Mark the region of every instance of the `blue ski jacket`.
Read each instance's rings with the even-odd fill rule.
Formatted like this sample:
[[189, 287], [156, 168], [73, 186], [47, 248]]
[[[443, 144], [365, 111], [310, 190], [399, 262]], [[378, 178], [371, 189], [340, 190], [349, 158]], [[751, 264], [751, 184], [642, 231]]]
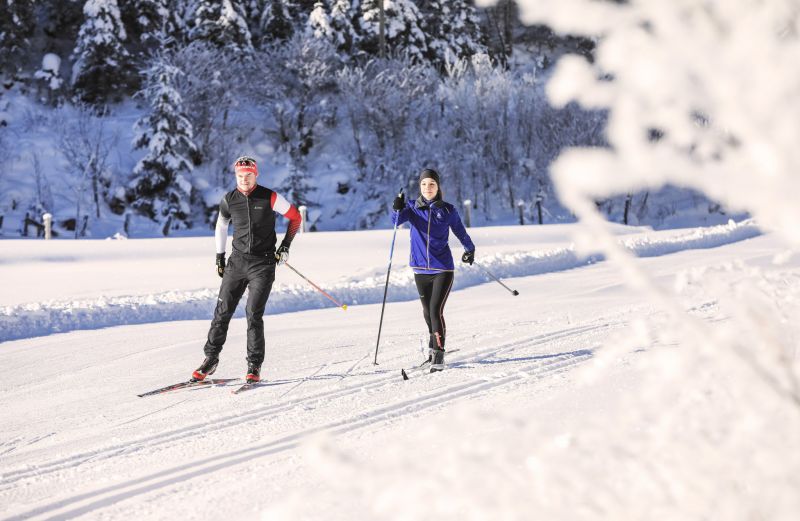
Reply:
[[428, 274], [454, 270], [454, 264], [452, 254], [448, 244], [449, 230], [452, 229], [466, 251], [474, 251], [475, 247], [464, 226], [456, 209], [452, 204], [439, 200], [428, 202], [421, 196], [415, 201], [408, 201], [403, 209], [399, 211], [393, 211], [392, 222], [398, 226], [406, 222], [410, 225], [411, 244], [410, 265], [416, 273]]

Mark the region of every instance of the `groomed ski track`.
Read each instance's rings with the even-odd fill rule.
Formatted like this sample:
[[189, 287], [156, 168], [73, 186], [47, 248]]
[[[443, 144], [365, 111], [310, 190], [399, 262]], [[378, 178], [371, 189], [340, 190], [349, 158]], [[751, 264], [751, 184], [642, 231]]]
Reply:
[[[223, 512], [235, 518], [259, 513], [283, 496], [284, 487], [303, 489], [311, 479], [301, 454], [323, 439], [344, 451], [410, 450], [395, 444], [382, 450], [376, 439], [396, 440], [397, 432], [417, 431], [438, 414], [471, 403], [500, 408], [545, 400], [552, 392], [571, 387], [579, 368], [588, 366], [603, 345], [625, 335], [632, 317], [657, 317], [660, 312], [638, 301], [608, 262], [562, 272], [506, 280], [521, 296], [513, 297], [493, 282], [453, 292], [448, 303], [448, 347], [460, 349], [448, 357], [445, 372], [402, 380], [399, 369], [421, 361], [418, 302], [392, 303], [376, 367], [372, 365], [378, 305], [354, 306], [344, 320], [339, 309], [312, 310], [267, 317], [268, 346], [264, 385], [240, 395], [230, 395], [231, 386], [190, 389], [141, 398], [135, 395], [178, 381], [200, 361], [202, 341], [208, 325], [206, 320], [124, 326], [40, 337], [5, 343], [0, 359], [9, 374], [0, 384], [5, 406], [0, 462], [0, 499], [2, 519], [118, 519], [137, 517], [199, 519]], [[762, 237], [702, 252], [688, 251], [639, 261], [668, 285], [679, 272], [704, 264], [771, 259], [774, 250], [768, 238]], [[241, 377], [244, 366], [244, 320], [235, 319], [215, 378]], [[714, 302], [698, 300], [686, 304], [690, 313], [716, 321]], [[221, 504], [233, 488], [257, 494], [242, 505]], [[633, 356], [649, 356], [645, 347]]]

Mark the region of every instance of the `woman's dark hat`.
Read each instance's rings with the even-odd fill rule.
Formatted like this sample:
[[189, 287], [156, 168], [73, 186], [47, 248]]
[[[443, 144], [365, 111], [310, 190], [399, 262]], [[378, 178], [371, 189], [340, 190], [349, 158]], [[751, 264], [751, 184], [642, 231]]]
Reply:
[[433, 179], [440, 186], [440, 178], [439, 173], [435, 170], [429, 168], [425, 168], [420, 172], [419, 182], [427, 178]]

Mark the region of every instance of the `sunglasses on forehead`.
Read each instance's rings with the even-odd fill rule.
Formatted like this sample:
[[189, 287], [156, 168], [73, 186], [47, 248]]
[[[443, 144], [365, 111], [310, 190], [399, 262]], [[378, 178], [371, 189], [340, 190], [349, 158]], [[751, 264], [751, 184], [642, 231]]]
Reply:
[[256, 165], [256, 160], [250, 157], [244, 156], [239, 158], [234, 162], [235, 166], [252, 166]]

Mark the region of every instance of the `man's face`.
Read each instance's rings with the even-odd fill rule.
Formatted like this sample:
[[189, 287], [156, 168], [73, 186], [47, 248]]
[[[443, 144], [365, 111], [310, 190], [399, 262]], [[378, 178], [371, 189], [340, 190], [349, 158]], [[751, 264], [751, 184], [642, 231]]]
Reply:
[[240, 190], [245, 191], [249, 191], [256, 186], [256, 182], [257, 174], [250, 172], [237, 172], [236, 175], [237, 186]]

